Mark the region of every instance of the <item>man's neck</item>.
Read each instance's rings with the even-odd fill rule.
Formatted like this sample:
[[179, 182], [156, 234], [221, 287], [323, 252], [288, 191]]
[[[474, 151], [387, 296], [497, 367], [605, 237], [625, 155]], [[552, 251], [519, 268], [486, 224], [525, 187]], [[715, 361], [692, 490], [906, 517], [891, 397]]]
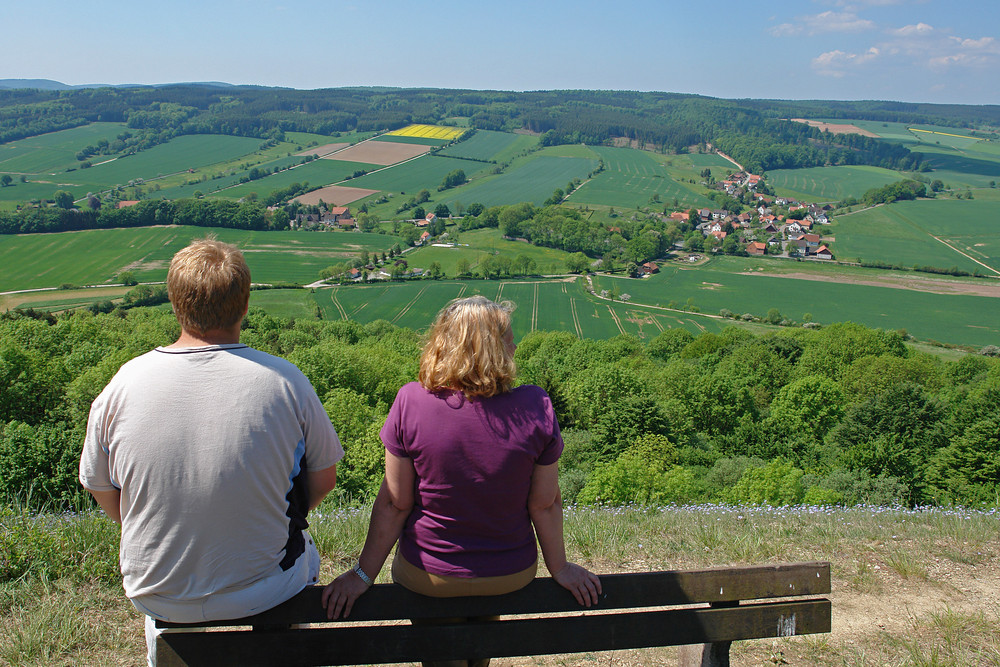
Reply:
[[239, 344], [240, 327], [237, 325], [229, 329], [217, 329], [199, 333], [184, 329], [177, 341], [168, 347], [167, 349], [200, 347], [231, 344]]

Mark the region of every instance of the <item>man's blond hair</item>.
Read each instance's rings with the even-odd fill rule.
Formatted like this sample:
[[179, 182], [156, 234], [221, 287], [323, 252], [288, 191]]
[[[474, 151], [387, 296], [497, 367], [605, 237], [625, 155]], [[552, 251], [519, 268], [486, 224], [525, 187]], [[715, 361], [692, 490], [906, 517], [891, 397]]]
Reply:
[[209, 238], [195, 240], [189, 245], [175, 254], [170, 264], [167, 277], [168, 296], [177, 319], [183, 329], [199, 334], [214, 330], [227, 329], [241, 321], [248, 303], [250, 287], [250, 272], [241, 251], [235, 246]]
[[512, 388], [516, 372], [516, 367], [511, 350], [503, 339], [511, 333], [510, 314], [514, 305], [508, 302], [496, 303], [480, 296], [452, 300], [438, 315], [432, 327], [420, 361], [419, 381], [428, 390], [452, 389], [461, 391], [468, 397], [489, 397], [508, 391]]

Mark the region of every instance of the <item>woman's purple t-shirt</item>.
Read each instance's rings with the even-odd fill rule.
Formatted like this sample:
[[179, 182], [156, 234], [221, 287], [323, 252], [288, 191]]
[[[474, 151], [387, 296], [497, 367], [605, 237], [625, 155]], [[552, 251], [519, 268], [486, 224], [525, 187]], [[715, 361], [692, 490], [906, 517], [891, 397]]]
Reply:
[[447, 390], [430, 393], [416, 381], [401, 387], [380, 434], [387, 451], [396, 456], [412, 459], [416, 474], [415, 503], [399, 541], [400, 554], [409, 562], [433, 574], [461, 577], [505, 576], [528, 568], [537, 558], [536, 544], [526, 505], [534, 466], [553, 464], [558, 460], [564, 446], [549, 396], [538, 386], [524, 385], [493, 397], [467, 400], [461, 392]]

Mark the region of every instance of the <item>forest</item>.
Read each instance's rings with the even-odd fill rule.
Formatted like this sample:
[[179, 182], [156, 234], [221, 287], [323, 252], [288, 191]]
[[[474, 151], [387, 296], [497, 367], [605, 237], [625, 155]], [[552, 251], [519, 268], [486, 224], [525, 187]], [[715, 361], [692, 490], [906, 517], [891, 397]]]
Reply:
[[[788, 328], [758, 335], [737, 327], [696, 335], [682, 329], [668, 329], [645, 342], [627, 335], [599, 342], [563, 332], [531, 332], [518, 343], [519, 382], [541, 385], [553, 398], [566, 446], [561, 462], [561, 481], [566, 501], [582, 504], [681, 504], [707, 501], [753, 504], [995, 506], [1000, 488], [1000, 364], [993, 348], [949, 362], [907, 346], [904, 333], [843, 323], [820, 327]], [[78, 508], [89, 503], [76, 480], [78, 459], [90, 403], [126, 360], [176, 339], [178, 324], [165, 308], [138, 307], [97, 314], [84, 310], [58, 316], [13, 311], [0, 315], [0, 491], [4, 501]], [[365, 498], [380, 484], [383, 452], [377, 435], [398, 388], [417, 376], [421, 336], [381, 320], [368, 323], [283, 319], [252, 308], [243, 325], [242, 342], [295, 362], [310, 379], [343, 440], [347, 454], [339, 470], [338, 494], [347, 499]]]
[[692, 146], [709, 144], [729, 154], [750, 171], [814, 166], [863, 164], [901, 170], [926, 169], [923, 156], [904, 147], [859, 135], [835, 135], [787, 119], [795, 117], [819, 118], [843, 116], [884, 121], [970, 126], [1000, 123], [996, 107], [872, 102], [803, 102], [764, 100], [726, 100], [693, 95], [651, 92], [578, 90], [515, 92], [429, 89], [355, 88], [304, 90], [244, 86], [224, 87], [188, 84], [157, 87], [80, 89], [64, 91], [0, 90], [0, 143], [99, 121], [125, 123], [129, 128], [112, 141], [76, 156], [83, 162], [94, 155], [139, 151], [185, 134], [222, 134], [275, 140], [290, 130], [335, 136], [341, 132], [393, 130], [412, 123], [446, 123], [454, 117], [467, 117], [471, 128], [508, 131], [527, 130], [541, 134], [543, 145], [574, 143], [603, 144], [620, 137], [657, 150], [683, 152]]

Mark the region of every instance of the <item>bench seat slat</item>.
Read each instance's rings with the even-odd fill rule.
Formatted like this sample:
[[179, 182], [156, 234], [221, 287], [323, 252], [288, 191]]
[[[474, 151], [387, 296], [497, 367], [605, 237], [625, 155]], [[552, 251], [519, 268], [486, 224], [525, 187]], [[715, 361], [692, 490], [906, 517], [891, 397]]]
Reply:
[[[767, 565], [697, 570], [601, 575], [603, 594], [597, 606], [601, 609], [635, 608], [700, 603], [712, 603], [826, 594], [830, 592], [830, 563], [813, 562], [782, 565]], [[580, 607], [569, 593], [550, 578], [538, 578], [521, 590], [502, 596], [451, 598], [430, 598], [413, 593], [393, 584], [377, 584], [357, 601], [349, 621], [359, 621], [466, 616], [515, 615], [580, 611]], [[212, 626], [241, 625], [268, 626], [327, 622], [320, 600], [322, 586], [309, 587], [287, 602], [254, 617], [206, 623]], [[157, 621], [157, 627], [195, 627], [199, 624], [174, 624]]]
[[718, 642], [829, 632], [831, 628], [831, 605], [828, 599], [810, 599], [787, 602], [774, 602], [723, 608], [691, 608], [644, 612], [577, 615], [551, 618], [517, 619], [488, 623], [409, 626], [329, 627], [269, 632], [229, 631], [181, 634], [165, 633], [158, 640], [158, 664], [202, 666], [282, 664], [287, 666], [342, 665], [554, 654]]

